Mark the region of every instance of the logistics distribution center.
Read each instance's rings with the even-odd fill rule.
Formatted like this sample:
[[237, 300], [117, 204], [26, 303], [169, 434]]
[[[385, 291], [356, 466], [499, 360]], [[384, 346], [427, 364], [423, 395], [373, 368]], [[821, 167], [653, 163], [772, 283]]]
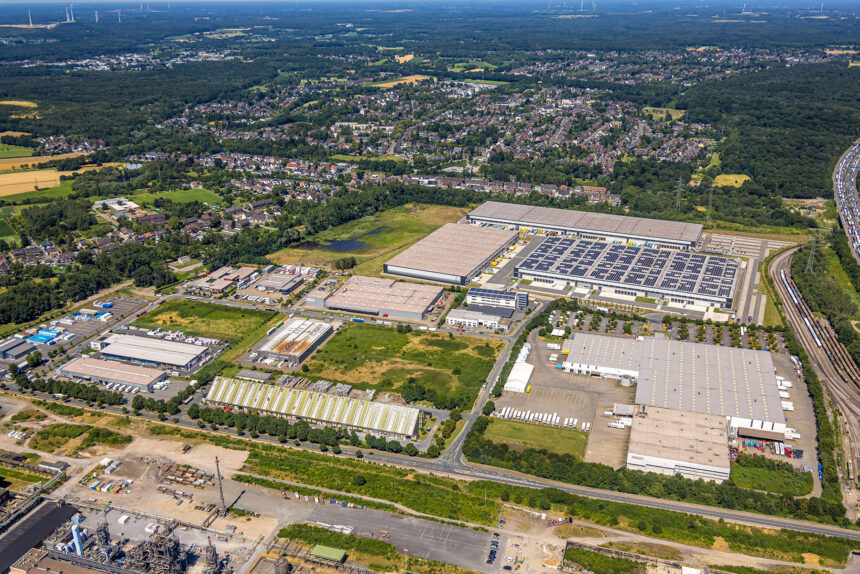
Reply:
[[106, 337], [90, 344], [93, 348], [100, 351], [102, 358], [133, 362], [154, 366], [190, 371], [204, 363], [212, 355], [211, 348], [207, 346], [156, 338], [121, 334], [111, 334]]
[[705, 304], [727, 308], [732, 308], [740, 270], [738, 262], [731, 258], [677, 251], [608, 243], [600, 241], [554, 236], [547, 238], [515, 268], [517, 277], [538, 282], [553, 283], [560, 281], [568, 285], [593, 289], [606, 289], [620, 295], [664, 298], [676, 303]]
[[436, 282], [460, 285], [465, 285], [471, 282], [489, 263], [518, 239], [517, 232], [476, 226], [450, 223], [443, 226], [394, 257], [384, 264], [384, 273]]
[[326, 286], [320, 286], [308, 295], [305, 303], [307, 307], [323, 308], [336, 311], [343, 311], [409, 320], [421, 320], [430, 313], [443, 294], [443, 288], [436, 286], [401, 282], [390, 279], [360, 276], [351, 276], [340, 289], [330, 292]]
[[105, 384], [126, 385], [144, 392], [151, 392], [154, 384], [166, 379], [167, 375], [165, 371], [134, 365], [83, 356], [73, 359], [59, 368], [59, 374], [70, 379], [83, 379], [96, 383]]
[[402, 439], [414, 438], [417, 433], [420, 411], [416, 408], [396, 404], [380, 403], [295, 388], [220, 377], [216, 378], [205, 399], [208, 404], [223, 408], [237, 408], [247, 411], [253, 410], [263, 415], [272, 415], [294, 420], [300, 420]]
[[287, 361], [294, 364], [300, 363], [318, 347], [333, 330], [332, 326], [326, 322], [302, 319], [292, 319], [271, 333], [257, 352], [270, 359]]
[[673, 249], [688, 250], [695, 248], [701, 236], [703, 227], [698, 224], [553, 208], [488, 201], [473, 210], [467, 216], [467, 222], [534, 232], [554, 233], [616, 243]]
[[[566, 347], [568, 354], [562, 366], [565, 371], [584, 375], [627, 380], [637, 383], [635, 399], [637, 414], [633, 420], [628, 465], [636, 469], [647, 463], [649, 470], [715, 480], [715, 467], [724, 468], [727, 477], [728, 467], [689, 459], [685, 449], [668, 446], [657, 455], [648, 436], [661, 436], [666, 441], [671, 432], [664, 429], [682, 426], [686, 429], [685, 440], [711, 445], [714, 440], [713, 428], [723, 428], [725, 435], [784, 441], [786, 429], [785, 418], [772, 358], [769, 352], [677, 341], [652, 337], [633, 339], [578, 332]], [[681, 414], [683, 425], [664, 411], [668, 409]], [[722, 456], [727, 458], [727, 440], [722, 445]], [[677, 460], [667, 456], [668, 452], [677, 452]], [[698, 463], [702, 465], [700, 475], [695, 475]], [[718, 418], [696, 417], [696, 413]]]

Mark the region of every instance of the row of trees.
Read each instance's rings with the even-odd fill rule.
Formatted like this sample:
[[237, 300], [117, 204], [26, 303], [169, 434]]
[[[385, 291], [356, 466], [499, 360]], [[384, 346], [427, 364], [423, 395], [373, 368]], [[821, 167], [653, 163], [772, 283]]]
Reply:
[[15, 380], [16, 385], [21, 389], [56, 395], [60, 395], [94, 404], [107, 405], [122, 405], [126, 400], [121, 393], [109, 391], [92, 384], [78, 383], [67, 381], [61, 381], [50, 378], [46, 379], [35, 378], [31, 380], [24, 376], [18, 375]]

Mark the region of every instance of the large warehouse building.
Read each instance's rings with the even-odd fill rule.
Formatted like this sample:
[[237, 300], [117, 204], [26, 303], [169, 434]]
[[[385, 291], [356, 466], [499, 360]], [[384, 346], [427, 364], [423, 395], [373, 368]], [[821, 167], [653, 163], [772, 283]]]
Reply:
[[211, 347], [156, 338], [121, 334], [112, 334], [96, 343], [101, 353], [102, 358], [141, 363], [142, 364], [184, 370], [191, 370], [202, 364], [211, 354]]
[[343, 286], [335, 291], [328, 291], [326, 286], [322, 286], [310, 293], [305, 301], [307, 306], [409, 320], [421, 320], [430, 313], [443, 294], [443, 288], [436, 286], [401, 282], [390, 279], [360, 276], [353, 276], [347, 280]]
[[128, 385], [146, 392], [150, 392], [154, 384], [166, 379], [166, 372], [160, 370], [117, 362], [88, 357], [80, 357], [71, 360], [60, 367], [59, 374], [70, 379], [82, 379], [101, 384], [111, 384]]
[[385, 263], [384, 273], [448, 284], [465, 285], [469, 283], [497, 256], [518, 239], [517, 232], [460, 224], [450, 223], [443, 226]]
[[333, 329], [330, 324], [324, 322], [297, 318], [289, 321], [272, 333], [257, 352], [269, 358], [284, 360], [297, 365], [310, 355], [325, 339]]
[[248, 411], [252, 410], [261, 414], [278, 416], [294, 420], [304, 420], [314, 423], [403, 439], [414, 438], [417, 433], [420, 411], [416, 408], [395, 404], [374, 402], [295, 388], [220, 377], [216, 378], [206, 397], [206, 403], [223, 408], [237, 408]]
[[737, 260], [724, 257], [607, 243], [599, 241], [554, 236], [547, 238], [516, 267], [517, 277], [543, 283], [562, 282], [567, 285], [592, 289], [602, 289], [621, 295], [667, 299], [676, 303], [707, 305], [732, 308], [739, 277], [739, 265]]
[[636, 245], [685, 250], [693, 249], [699, 241], [703, 227], [697, 224], [597, 213], [489, 201], [484, 203], [469, 213], [466, 219], [472, 223], [506, 226], [516, 230], [563, 234], [610, 242], [618, 242]]
[[634, 470], [672, 475], [679, 474], [693, 480], [701, 479], [721, 482], [729, 478], [730, 467], [726, 421], [722, 416], [654, 407], [649, 407], [633, 417], [627, 460], [627, 467]]
[[586, 375], [620, 379], [626, 377], [637, 383], [635, 404], [715, 415], [726, 417], [733, 432], [745, 436], [768, 439], [783, 438], [786, 425], [771, 355], [767, 352], [670, 340], [652, 337], [637, 339], [582, 333], [576, 333], [563, 366], [565, 371]]

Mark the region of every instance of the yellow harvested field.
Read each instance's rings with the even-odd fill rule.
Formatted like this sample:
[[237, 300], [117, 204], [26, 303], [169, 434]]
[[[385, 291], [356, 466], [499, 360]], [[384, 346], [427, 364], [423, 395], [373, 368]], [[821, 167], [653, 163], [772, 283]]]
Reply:
[[79, 153], [68, 153], [51, 156], [36, 156], [21, 158], [12, 158], [0, 159], [0, 172], [20, 169], [24, 166], [34, 166], [40, 163], [56, 160], [79, 157], [85, 154]]
[[401, 84], [413, 84], [425, 80], [430, 79], [430, 77], [425, 75], [411, 75], [398, 79], [387, 82], [375, 84], [376, 87], [387, 88], [394, 87]]
[[34, 102], [30, 101], [18, 100], [0, 100], [0, 105], [14, 106], [18, 107], [31, 108], [37, 108], [38, 104]]
[[858, 53], [858, 51], [854, 49], [829, 49], [824, 52], [829, 55], [853, 55]]
[[409, 55], [400, 56], [396, 56], [395, 58], [396, 62], [401, 64], [406, 63], [414, 59], [414, 54], [407, 54]]
[[118, 164], [113, 163], [100, 166], [85, 166], [75, 171], [58, 171], [54, 169], [50, 169], [27, 171], [12, 171], [0, 173], [0, 197], [5, 197], [33, 191], [37, 189], [46, 189], [59, 185], [61, 176], [71, 176], [80, 173]]
[[19, 137], [19, 136], [32, 135], [28, 132], [10, 131], [3, 131], [1, 132], [0, 133], [0, 137], [6, 136]]
[[719, 174], [714, 179], [714, 184], [718, 186], [727, 186], [740, 187], [745, 182], [751, 179], [749, 176], [742, 174]]
[[60, 181], [60, 174], [66, 174], [67, 175], [73, 172], [59, 172], [56, 170], [37, 170], [35, 171], [0, 173], [0, 197], [4, 197], [33, 191], [37, 188], [49, 188], [59, 185]]

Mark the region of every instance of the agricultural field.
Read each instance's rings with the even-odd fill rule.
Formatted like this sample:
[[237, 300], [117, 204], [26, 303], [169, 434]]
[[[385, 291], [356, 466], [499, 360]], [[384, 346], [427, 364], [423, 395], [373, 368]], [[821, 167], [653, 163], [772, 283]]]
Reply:
[[188, 203], [194, 201], [198, 201], [202, 203], [221, 204], [221, 197], [213, 192], [200, 188], [195, 189], [186, 189], [155, 193], [143, 193], [132, 195], [127, 198], [142, 206], [151, 205], [157, 198], [166, 198], [177, 203]]
[[79, 157], [85, 154], [81, 153], [68, 153], [49, 156], [10, 157], [0, 159], [0, 171], [4, 171], [24, 169], [30, 166], [34, 166], [40, 163], [59, 160]]
[[587, 435], [581, 432], [542, 426], [514, 421], [492, 419], [483, 437], [498, 443], [505, 443], [516, 449], [522, 449], [533, 448], [538, 450], [543, 449], [560, 454], [572, 454], [580, 458], [584, 456], [587, 440]]
[[[21, 201], [27, 199], [34, 199], [63, 197], [72, 193], [71, 181], [60, 181], [62, 176], [69, 178], [79, 173], [100, 169], [114, 164], [104, 164], [100, 166], [85, 166], [75, 171], [58, 171], [54, 169], [48, 169], [13, 171], [3, 171], [0, 165], [0, 198], [9, 201]], [[20, 161], [18, 160], [0, 160], [0, 164], [4, 161]]]
[[355, 256], [359, 264], [355, 272], [372, 275], [380, 275], [385, 261], [444, 224], [457, 221], [464, 216], [468, 208], [409, 204], [341, 225], [317, 234], [301, 244], [276, 252], [268, 257], [277, 264], [330, 265], [336, 260], [346, 256]]
[[385, 81], [368, 84], [370, 87], [387, 88], [391, 88], [403, 84], [414, 84], [422, 81], [431, 79], [435, 81], [435, 79], [425, 75], [416, 74]]
[[31, 101], [19, 100], [0, 100], [0, 105], [5, 106], [28, 108], [34, 109], [38, 107], [37, 103]]
[[[61, 181], [56, 185], [52, 187], [10, 195], [3, 195], [1, 190], [0, 195], [6, 201], [12, 203], [27, 201], [49, 200], [67, 196], [73, 193], [72, 187], [73, 183], [73, 179], [66, 179]], [[12, 174], [0, 174], [0, 182], [7, 176]], [[34, 173], [32, 172], [22, 172], [25, 173]], [[94, 200], [97, 198], [90, 198]]]
[[309, 373], [322, 378], [343, 381], [364, 388], [374, 388], [380, 391], [394, 391], [411, 379], [426, 389], [433, 390], [440, 396], [463, 393], [475, 394], [484, 382], [502, 345], [501, 341], [461, 336], [455, 338], [437, 333], [414, 331], [407, 333], [399, 332], [393, 328], [366, 324], [348, 323], [307, 362]]
[[170, 330], [179, 330], [188, 335], [214, 338], [233, 343], [243, 339], [276, 316], [278, 312], [235, 308], [217, 304], [174, 299], [167, 302], [135, 321], [133, 325], [150, 329], [160, 328]]
[[17, 158], [30, 157], [33, 151], [31, 148], [9, 144], [4, 144], [0, 143], [0, 159]]
[[408, 55], [400, 56], [395, 56], [395, 59], [397, 63], [402, 64], [407, 63], [413, 60], [414, 58], [414, 54], [406, 54]]
[[448, 67], [448, 71], [455, 72], [463, 72], [478, 71], [493, 70], [498, 67], [485, 61], [470, 61], [468, 62], [459, 62]]
[[719, 174], [714, 179], [714, 185], [719, 186], [741, 187], [745, 182], [751, 180], [749, 176], [742, 174]]

